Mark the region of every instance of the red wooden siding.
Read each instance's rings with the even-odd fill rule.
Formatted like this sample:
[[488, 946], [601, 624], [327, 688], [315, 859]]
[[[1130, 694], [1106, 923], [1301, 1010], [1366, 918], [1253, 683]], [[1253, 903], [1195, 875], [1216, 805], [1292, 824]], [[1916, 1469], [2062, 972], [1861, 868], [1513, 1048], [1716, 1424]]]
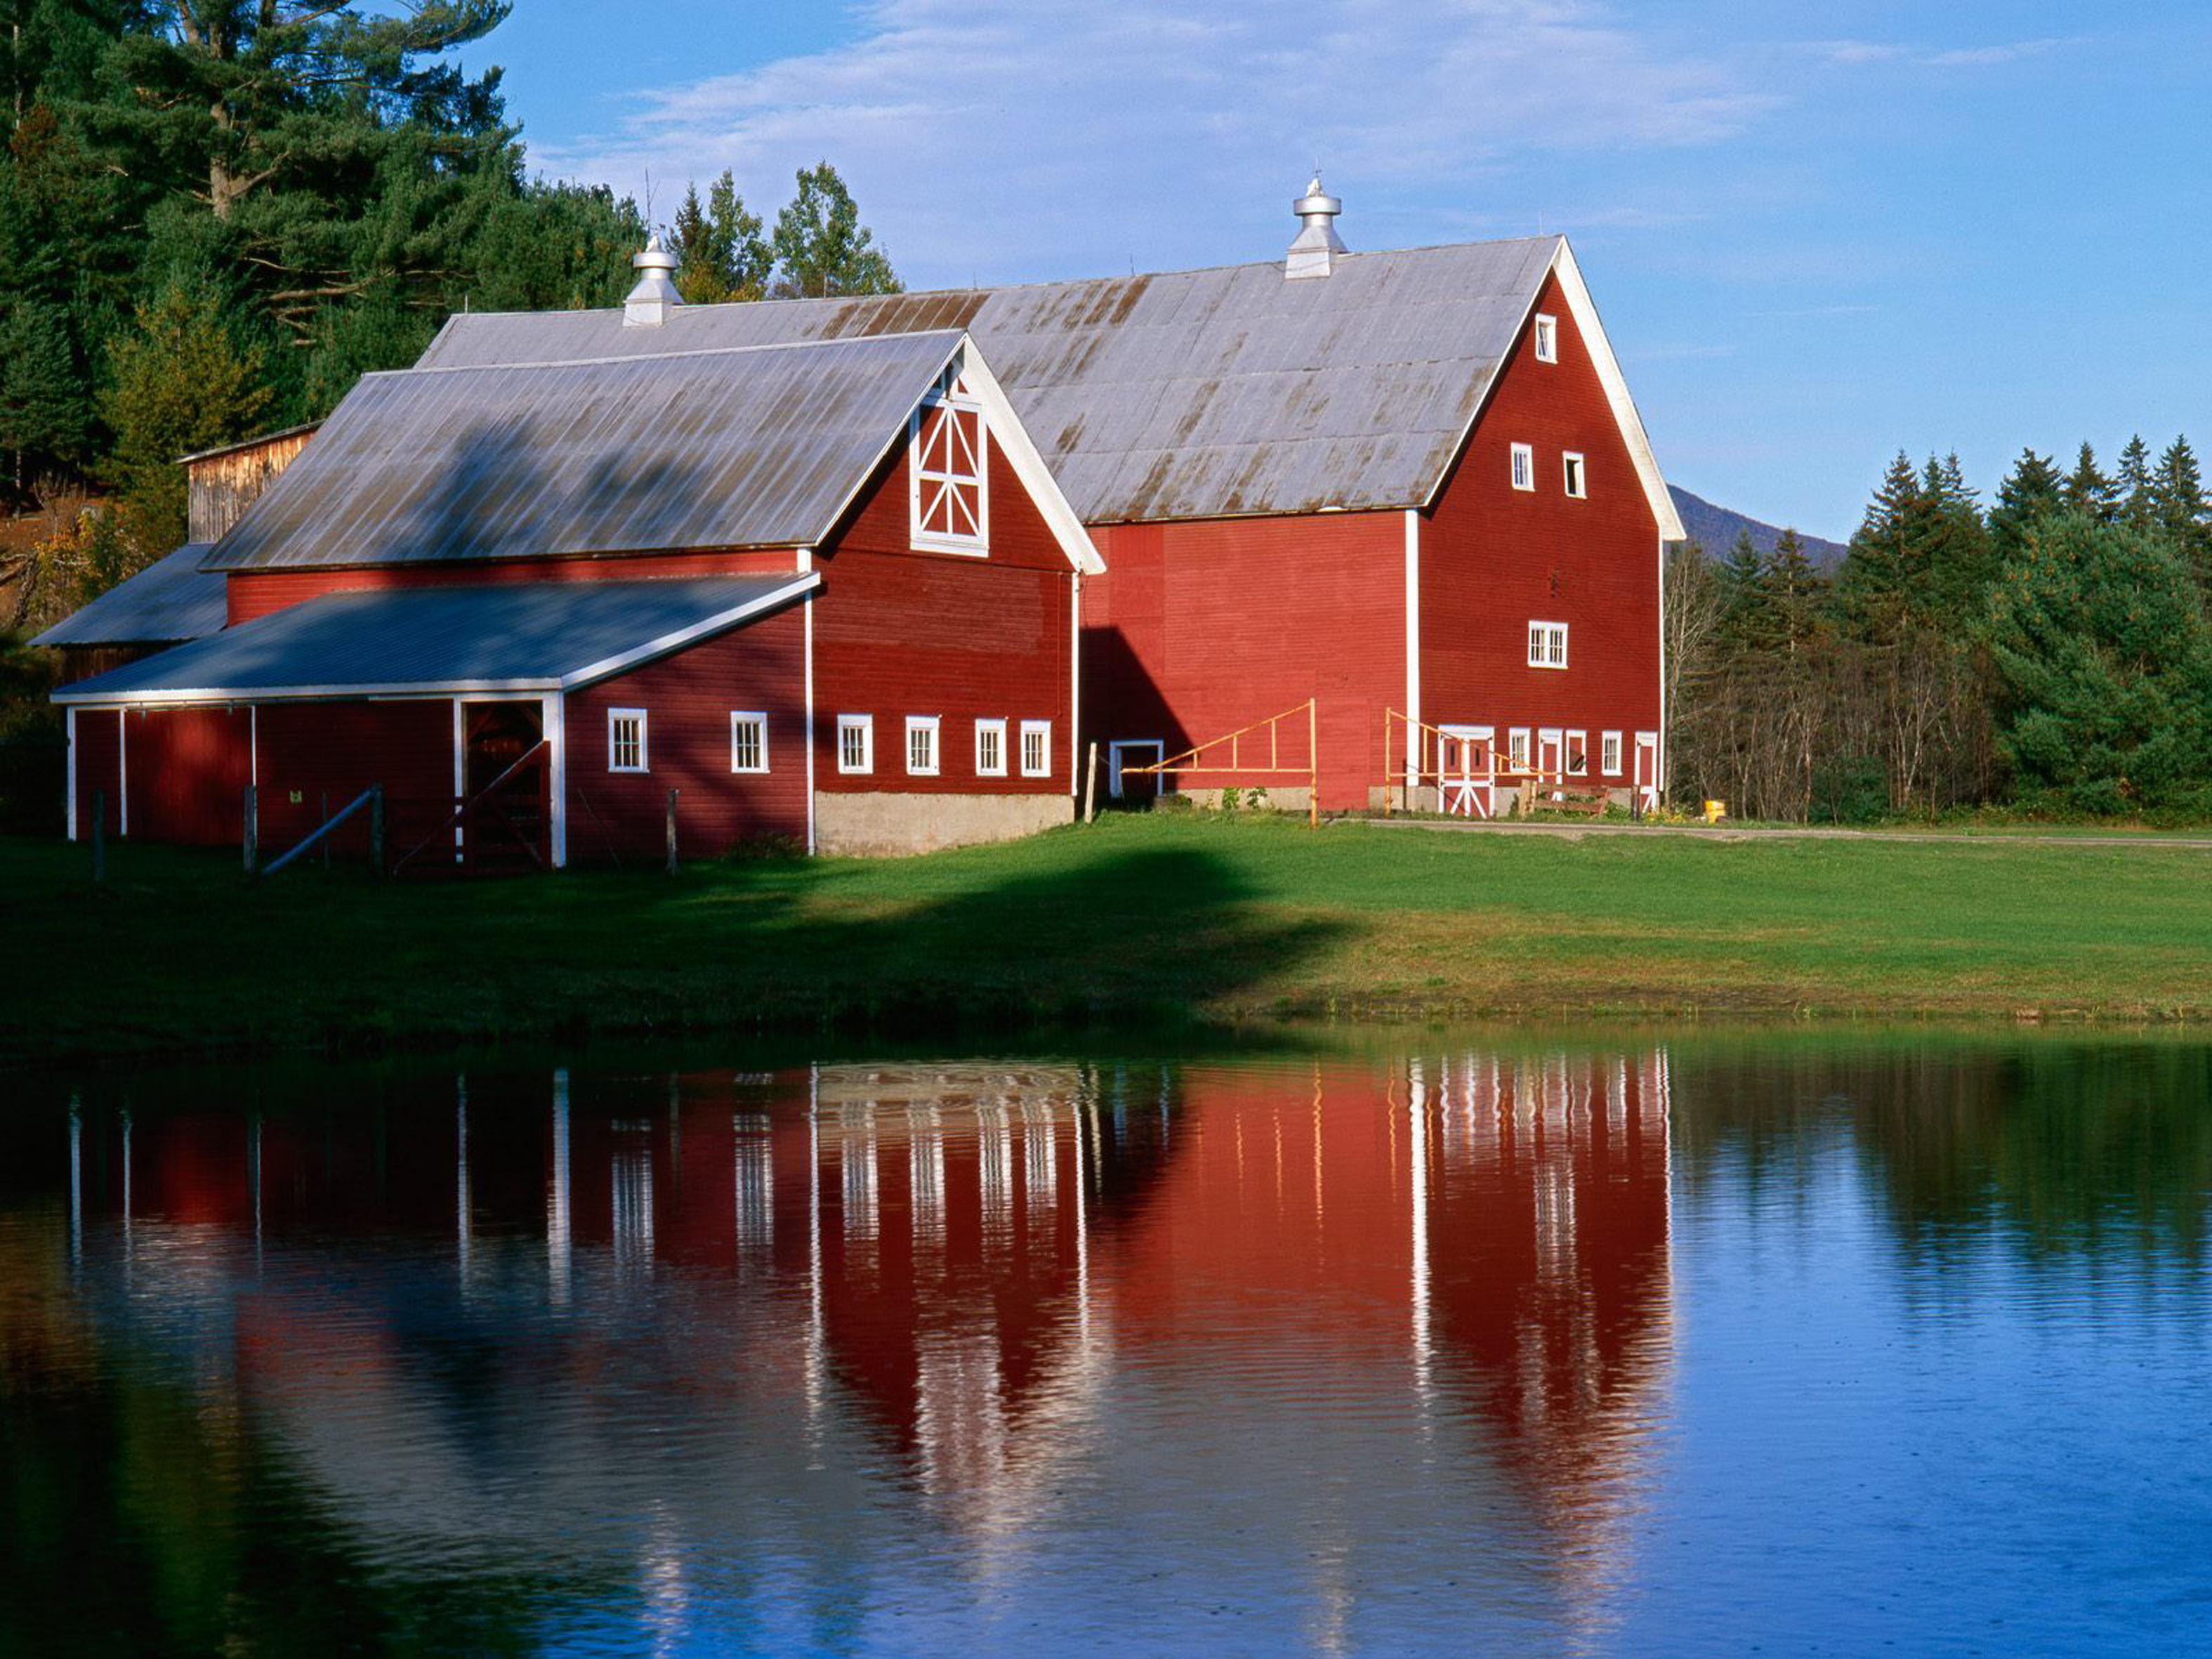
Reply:
[[[264, 851], [273, 855], [293, 844], [319, 824], [323, 798], [335, 811], [372, 784], [381, 784], [386, 792], [391, 836], [386, 855], [397, 861], [449, 810], [453, 791], [452, 702], [445, 698], [401, 701], [263, 704], [258, 713], [258, 836]], [[368, 831], [365, 813], [350, 821], [333, 839], [340, 853], [365, 854]]]
[[490, 585], [512, 582], [612, 580], [734, 574], [773, 574], [794, 570], [797, 558], [793, 549], [709, 550], [612, 557], [465, 562], [336, 569], [243, 571], [231, 573], [228, 582], [228, 622], [233, 626], [329, 592], [405, 586]]
[[[1085, 585], [1085, 733], [1103, 745], [1111, 739], [1161, 739], [1170, 753], [1319, 697], [1322, 806], [1330, 811], [1363, 806], [1381, 779], [1382, 712], [1401, 702], [1404, 681], [1404, 515], [1399, 512], [1189, 522], [1092, 530], [1108, 572]], [[1186, 793], [1205, 793], [1231, 780], [1198, 776], [1180, 782]], [[1275, 787], [1302, 787], [1298, 778], [1280, 778]], [[1306, 760], [1302, 732], [1294, 759]]]
[[[824, 791], [977, 794], [1066, 793], [1071, 788], [1073, 733], [1071, 730], [1072, 566], [1011, 467], [994, 443], [989, 458], [989, 553], [988, 558], [912, 550], [906, 456], [902, 453], [872, 482], [845, 526], [818, 556], [824, 582], [816, 613], [817, 787]], [[874, 770], [866, 776], [838, 773], [836, 720], [840, 714], [871, 714], [874, 721]], [[939, 773], [910, 777], [905, 770], [904, 721], [908, 715], [939, 717]], [[983, 777], [975, 774], [974, 727], [977, 719], [1007, 720], [1007, 775]], [[1024, 720], [1052, 721], [1052, 774], [1043, 779], [1020, 775], [1020, 725]]]
[[[1422, 715], [1431, 723], [1494, 724], [1501, 744], [1512, 726], [1585, 730], [1595, 778], [1601, 731], [1624, 732], [1623, 782], [1633, 763], [1633, 732], [1658, 730], [1660, 708], [1658, 528], [1586, 346], [1554, 282], [1548, 279], [1536, 309], [1558, 319], [1558, 362], [1538, 362], [1526, 330], [1445, 491], [1421, 528]], [[1569, 666], [1563, 672], [1527, 666], [1527, 623], [1534, 619], [1569, 625]], [[1533, 446], [1536, 489], [1522, 493], [1510, 488], [1510, 445]], [[1563, 491], [1562, 454], [1571, 450], [1585, 455], [1587, 499], [1571, 499]]]
[[242, 834], [245, 787], [252, 780], [251, 712], [243, 707], [133, 711], [126, 714], [131, 835], [132, 839], [199, 845], [239, 844]]
[[[717, 857], [745, 839], [776, 834], [803, 842], [806, 832], [803, 601], [665, 659], [569, 695], [567, 700], [568, 842], [570, 863], [659, 859], [665, 848], [666, 792], [678, 788], [679, 852], [685, 857]], [[609, 769], [607, 712], [616, 707], [647, 712], [647, 773], [615, 773]], [[768, 773], [731, 772], [730, 715], [739, 709], [768, 715]]]
[[74, 749], [76, 832], [80, 840], [90, 841], [94, 827], [93, 807], [95, 791], [104, 793], [105, 832], [111, 837], [118, 834], [121, 822], [121, 775], [119, 765], [119, 714], [113, 710], [79, 709], [74, 718]]

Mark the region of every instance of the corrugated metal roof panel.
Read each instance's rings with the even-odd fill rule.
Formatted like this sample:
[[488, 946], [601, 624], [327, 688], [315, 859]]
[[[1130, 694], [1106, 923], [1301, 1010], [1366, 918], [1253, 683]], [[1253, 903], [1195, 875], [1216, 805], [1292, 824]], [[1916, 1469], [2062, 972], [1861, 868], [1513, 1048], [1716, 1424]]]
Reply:
[[819, 541], [961, 342], [951, 331], [821, 343], [686, 343], [663, 327], [628, 331], [657, 337], [658, 354], [618, 351], [602, 360], [445, 367], [365, 376], [328, 419], [317, 437], [218, 545], [207, 568], [233, 569], [540, 556], [687, 548], [805, 545]]
[[194, 640], [222, 629], [228, 618], [225, 577], [202, 570], [210, 544], [186, 544], [120, 583], [34, 638], [33, 645], [85, 647], [173, 642]]
[[1561, 245], [1551, 236], [1341, 257], [1328, 280], [1285, 282], [1280, 262], [995, 289], [681, 308], [657, 330], [623, 329], [620, 311], [477, 314], [453, 318], [422, 360], [425, 367], [611, 357], [676, 346], [717, 347], [867, 334], [941, 318], [970, 332], [1079, 514], [1086, 523], [1422, 505], [1443, 475]]
[[243, 698], [556, 684], [656, 645], [708, 636], [719, 619], [769, 608], [817, 584], [812, 573], [689, 579], [386, 589], [325, 595], [67, 687], [56, 696], [60, 702], [190, 700], [228, 695]]

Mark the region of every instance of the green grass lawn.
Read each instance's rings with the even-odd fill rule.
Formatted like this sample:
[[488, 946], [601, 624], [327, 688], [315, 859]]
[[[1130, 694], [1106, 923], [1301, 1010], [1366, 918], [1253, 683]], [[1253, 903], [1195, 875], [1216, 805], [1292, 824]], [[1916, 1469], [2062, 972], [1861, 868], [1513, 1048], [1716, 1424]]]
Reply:
[[2212, 853], [2127, 847], [1687, 839], [1665, 836], [1490, 836], [1168, 814], [1113, 817], [1009, 845], [896, 860], [751, 861], [696, 866], [680, 875], [593, 873], [479, 883], [379, 884], [342, 869], [248, 882], [230, 854], [113, 847], [106, 890], [92, 890], [84, 850], [49, 842], [0, 841], [0, 1063], [651, 1032], [862, 1029], [912, 1037], [1048, 1024], [1289, 1015], [1447, 1018], [1678, 1014], [2088, 1017], [2132, 1021], [2212, 1018]]

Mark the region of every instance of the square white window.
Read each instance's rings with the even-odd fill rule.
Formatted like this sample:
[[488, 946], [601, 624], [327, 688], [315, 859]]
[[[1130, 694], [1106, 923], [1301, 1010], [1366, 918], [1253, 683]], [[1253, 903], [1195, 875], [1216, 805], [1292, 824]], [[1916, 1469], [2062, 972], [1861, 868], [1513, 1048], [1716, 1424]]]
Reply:
[[1530, 731], [1526, 728], [1513, 728], [1509, 732], [1508, 755], [1510, 766], [1516, 770], [1525, 770], [1528, 765], [1530, 749]]
[[1533, 491], [1535, 487], [1533, 446], [1517, 443], [1510, 446], [1510, 475], [1512, 487], [1516, 490]]
[[647, 714], [644, 709], [614, 708], [608, 710], [608, 769], [618, 773], [642, 773], [647, 770]]
[[1534, 339], [1535, 357], [1541, 363], [1556, 363], [1558, 360], [1556, 319], [1552, 315], [1539, 313], [1534, 318]]
[[872, 716], [866, 714], [842, 714], [837, 720], [837, 767], [840, 774], [854, 775], [868, 774], [872, 772]]
[[961, 381], [957, 364], [914, 415], [910, 427], [909, 479], [911, 542], [915, 548], [980, 556], [988, 550], [988, 435], [983, 410]]
[[735, 711], [731, 714], [731, 770], [734, 773], [765, 773], [769, 770], [766, 714], [758, 711]]
[[975, 769], [978, 776], [1006, 776], [1007, 772], [1006, 738], [1008, 724], [1004, 719], [976, 720], [975, 726]]
[[1528, 665], [1533, 667], [1564, 669], [1567, 666], [1567, 624], [1533, 620], [1528, 625]]
[[1022, 775], [1028, 777], [1043, 777], [1050, 775], [1052, 769], [1051, 749], [1051, 723], [1048, 721], [1024, 721], [1020, 728], [1021, 750], [1020, 761]]
[[1573, 776], [1586, 775], [1588, 769], [1587, 743], [1587, 732], [1570, 730], [1565, 734], [1566, 761], [1565, 769], [1568, 775]]
[[1607, 732], [1601, 734], [1601, 770], [1605, 775], [1618, 776], [1621, 771], [1622, 749], [1622, 734], [1618, 732]]
[[1563, 465], [1565, 492], [1568, 496], [1579, 499], [1586, 497], [1586, 477], [1583, 455], [1570, 452], [1563, 454]]
[[917, 717], [910, 716], [905, 720], [906, 771], [909, 775], [932, 776], [939, 774], [939, 741], [940, 721], [937, 716]]

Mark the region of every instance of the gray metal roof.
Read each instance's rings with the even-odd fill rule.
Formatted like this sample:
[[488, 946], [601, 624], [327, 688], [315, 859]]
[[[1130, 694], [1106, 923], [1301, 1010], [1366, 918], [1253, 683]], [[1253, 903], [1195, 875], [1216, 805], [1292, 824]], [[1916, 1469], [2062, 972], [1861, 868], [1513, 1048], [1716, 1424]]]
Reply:
[[456, 315], [421, 359], [423, 367], [616, 357], [641, 352], [945, 329], [969, 331], [1079, 517], [1087, 523], [1425, 505], [1445, 474], [1563, 241], [1546, 237], [1341, 256], [1328, 280], [1285, 282], [1281, 262], [1003, 289], [677, 308], [659, 327], [624, 329], [620, 310]]
[[363, 376], [302, 453], [218, 544], [206, 568], [234, 569], [562, 556], [690, 548], [810, 545], [822, 540], [962, 343], [957, 330], [848, 340], [779, 343], [688, 342], [657, 329], [636, 330], [658, 353], [622, 352], [603, 361], [439, 367]]
[[343, 592], [309, 600], [129, 665], [64, 687], [54, 698], [62, 702], [221, 701], [469, 690], [572, 689], [714, 635], [811, 589], [821, 579], [812, 574], [405, 588]]
[[227, 619], [227, 580], [222, 574], [204, 573], [201, 567], [210, 550], [210, 544], [185, 544], [129, 578], [33, 638], [33, 645], [82, 647], [161, 643], [194, 640], [223, 629]]

